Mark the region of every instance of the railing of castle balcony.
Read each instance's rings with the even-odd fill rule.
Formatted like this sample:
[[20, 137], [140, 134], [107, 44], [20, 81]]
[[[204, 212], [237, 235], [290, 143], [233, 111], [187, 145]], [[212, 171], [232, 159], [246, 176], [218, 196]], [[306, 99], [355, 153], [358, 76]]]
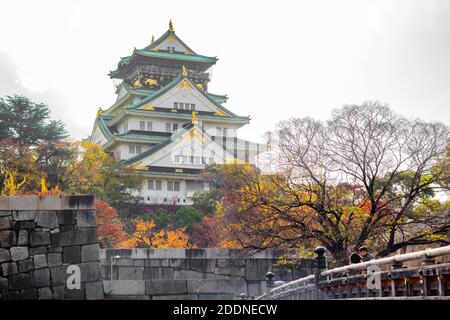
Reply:
[[[450, 246], [437, 248], [389, 257], [327, 270], [325, 249], [321, 247], [316, 248], [316, 263], [315, 274], [274, 287], [274, 274], [270, 272], [267, 274], [266, 287], [266, 292], [254, 299], [259, 300], [303, 300], [326, 299], [450, 299], [450, 263], [445, 262], [445, 258], [450, 257]], [[415, 262], [415, 266], [403, 266], [407, 262]]]

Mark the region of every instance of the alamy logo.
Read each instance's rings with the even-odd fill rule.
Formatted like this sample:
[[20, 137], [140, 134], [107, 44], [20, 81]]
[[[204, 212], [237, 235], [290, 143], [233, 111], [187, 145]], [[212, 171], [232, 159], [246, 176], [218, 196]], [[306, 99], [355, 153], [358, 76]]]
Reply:
[[75, 265], [69, 265], [67, 269], [66, 273], [71, 275], [67, 278], [66, 284], [68, 289], [70, 290], [77, 289], [81, 289], [81, 271], [79, 266]]
[[367, 275], [368, 273], [367, 282], [367, 289], [372, 290], [377, 290], [381, 289], [381, 272], [380, 274], [381, 269], [376, 265], [372, 265], [367, 268]]

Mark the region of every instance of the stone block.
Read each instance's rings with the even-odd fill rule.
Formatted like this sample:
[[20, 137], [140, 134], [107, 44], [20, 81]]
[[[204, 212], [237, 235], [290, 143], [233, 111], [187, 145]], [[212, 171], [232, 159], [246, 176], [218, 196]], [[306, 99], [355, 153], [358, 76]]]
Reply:
[[95, 209], [94, 198], [93, 196], [63, 196], [61, 199], [62, 210], [73, 210], [82, 209], [80, 210], [87, 209]]
[[227, 280], [187, 280], [187, 289], [188, 293], [225, 293], [238, 294], [243, 293], [247, 294], [247, 288], [245, 280], [235, 280], [229, 279]]
[[50, 232], [46, 231], [32, 231], [31, 233], [30, 240], [31, 246], [34, 247], [40, 246], [47, 245], [51, 243], [50, 236]]
[[97, 226], [96, 221], [96, 217], [95, 210], [79, 210], [77, 213], [77, 225], [79, 228], [88, 227], [95, 227]]
[[0, 294], [8, 292], [9, 289], [7, 288], [9, 287], [8, 284], [8, 279], [6, 278], [0, 277]]
[[119, 267], [118, 273], [119, 279], [120, 280], [143, 280], [144, 278], [144, 268], [142, 267]]
[[187, 284], [185, 280], [151, 280], [146, 282], [146, 295], [155, 295], [186, 294], [187, 292]]
[[58, 223], [57, 216], [55, 211], [39, 211], [37, 214], [37, 226], [40, 227], [49, 229], [53, 229], [57, 227], [58, 227]]
[[36, 211], [32, 210], [23, 210], [19, 211], [13, 211], [12, 219], [15, 221], [21, 222], [22, 221], [34, 221], [36, 217]]
[[169, 267], [169, 259], [161, 259], [161, 267]]
[[246, 262], [246, 275], [245, 275], [247, 280], [258, 280], [260, 281], [265, 280], [265, 275], [271, 268], [272, 263], [270, 259], [247, 259]]
[[80, 246], [70, 246], [68, 247], [64, 247], [63, 250], [63, 263], [65, 263], [76, 264], [81, 262], [81, 251]]
[[85, 298], [85, 284], [83, 283], [81, 283], [80, 289], [70, 289], [66, 287], [64, 287], [64, 300], [84, 300]]
[[81, 274], [81, 281], [84, 282], [90, 282], [99, 281], [100, 279], [100, 264], [97, 262], [86, 262], [78, 264], [80, 268]]
[[198, 296], [198, 300], [235, 300], [238, 298], [239, 298], [236, 294], [230, 293], [200, 293]]
[[191, 269], [192, 270], [200, 272], [210, 273], [214, 273], [216, 265], [216, 260], [212, 259], [191, 259], [190, 263]]
[[93, 244], [89, 245], [86, 245], [81, 247], [81, 261], [84, 262], [95, 261], [99, 261], [100, 259], [100, 248], [98, 244]]
[[122, 266], [132, 266], [134, 265], [134, 261], [133, 259], [123, 258], [113, 259], [113, 265]]
[[10, 219], [9, 217], [0, 217], [0, 231], [2, 230], [6, 230], [11, 228], [11, 224]]
[[38, 210], [61, 210], [62, 206], [61, 196], [40, 196], [38, 200]]
[[53, 253], [49, 253], [47, 254], [47, 258], [48, 266], [51, 267], [58, 266], [62, 265], [62, 253], [55, 252]]
[[145, 281], [127, 280], [121, 280], [119, 281], [116, 280], [112, 281], [103, 281], [104, 288], [105, 294], [110, 295], [145, 295]]
[[66, 246], [81, 245], [98, 243], [98, 237], [96, 228], [86, 228], [88, 229], [63, 232], [52, 234], [52, 246], [56, 247], [59, 246], [65, 247]]
[[25, 196], [9, 196], [9, 210], [37, 210], [38, 208], [38, 196], [31, 195], [27, 195]]
[[36, 269], [31, 271], [32, 283], [32, 287], [37, 287], [37, 288], [49, 286], [50, 284], [50, 270], [49, 268], [45, 268], [43, 269]]
[[133, 261], [133, 266], [142, 267], [146, 266], [145, 265], [145, 260], [143, 259], [137, 259]]
[[26, 230], [19, 230], [18, 241], [18, 245], [21, 246], [27, 246], [28, 244], [28, 231]]
[[50, 288], [48, 287], [38, 288], [38, 299], [41, 300], [49, 300], [53, 299], [53, 294]]
[[31, 256], [37, 255], [41, 254], [44, 254], [48, 252], [48, 248], [45, 246], [38, 246], [40, 247], [29, 248], [30, 257]]
[[55, 300], [64, 300], [64, 290], [66, 286], [64, 285], [61, 285], [57, 286], [53, 286], [53, 296]]
[[2, 273], [3, 277], [6, 277], [13, 274], [17, 274], [18, 272], [18, 270], [16, 262], [8, 262], [10, 263], [5, 263], [1, 264]]
[[76, 210], [66, 210], [62, 211], [58, 211], [57, 214], [58, 221], [59, 225], [75, 225], [76, 223]]
[[34, 266], [36, 269], [45, 268], [43, 267], [48, 267], [47, 261], [47, 257], [46, 254], [38, 254], [40, 255], [35, 255], [33, 258]]
[[8, 210], [0, 210], [0, 217], [4, 217], [6, 216], [8, 217], [12, 217], [12, 211]]
[[262, 294], [262, 285], [261, 281], [247, 281], [247, 288], [248, 296], [253, 297], [251, 296], [256, 297]]
[[14, 261], [18, 261], [27, 259], [29, 256], [28, 247], [11, 247], [10, 250], [11, 259]]
[[87, 283], [85, 285], [86, 299], [89, 300], [99, 300], [104, 299], [104, 293], [103, 284], [100, 280], [99, 282], [95, 282]]
[[[4, 196], [0, 196], [0, 212], [3, 211], [9, 211], [9, 201], [8, 197]], [[1, 212], [0, 215], [1, 217]]]
[[169, 262], [169, 266], [174, 268], [178, 268], [181, 267], [182, 263], [182, 259], [170, 259]]
[[225, 280], [230, 278], [229, 276], [216, 274], [211, 274], [190, 270], [174, 270], [174, 272], [173, 279], [178, 280], [187, 280], [204, 279], [208, 279], [215, 280], [213, 279], [221, 280], [221, 279]]
[[14, 231], [8, 230], [4, 230], [6, 231], [0, 231], [0, 247], [5, 248], [7, 248], [15, 246], [17, 243], [16, 233]]
[[[144, 279], [147, 280], [162, 279], [166, 279], [170, 280], [174, 279], [174, 271], [173, 269], [160, 267], [161, 268], [145, 268], [144, 271]], [[120, 278], [120, 273], [119, 276]]]
[[9, 280], [9, 290], [20, 290], [28, 288], [30, 288], [30, 278], [29, 274], [19, 273], [21, 274], [15, 274], [10, 276], [8, 280]]
[[56, 247], [48, 246], [47, 249], [48, 247], [48, 252], [51, 253], [61, 253], [63, 252], [63, 248], [61, 247]]
[[29, 289], [24, 289], [22, 292], [22, 299], [25, 300], [37, 300], [38, 298], [38, 290], [34, 288], [27, 288]]
[[198, 295], [196, 294], [188, 294], [184, 295], [166, 295], [154, 296], [153, 295], [152, 300], [198, 300]]
[[145, 295], [112, 295], [108, 297], [108, 300], [128, 300], [135, 301], [150, 300], [150, 297]]
[[36, 223], [32, 221], [19, 221], [21, 222], [16, 222], [13, 227], [13, 229], [17, 230], [21, 230], [25, 229], [27, 230], [31, 230], [36, 228]]
[[67, 266], [62, 265], [64, 266], [59, 266], [50, 268], [50, 270], [51, 280], [54, 285], [63, 284], [65, 285], [68, 276], [67, 271], [68, 266], [66, 265]]
[[202, 248], [198, 248], [200, 249], [185, 249], [185, 256], [186, 258], [197, 259], [202, 259], [206, 258], [206, 249]]
[[149, 260], [145, 260], [145, 267], [161, 267], [161, 259], [147, 259]]
[[0, 247], [0, 263], [6, 262], [11, 260], [11, 257], [9, 251], [5, 249], [1, 249]]
[[216, 266], [219, 268], [226, 268], [230, 266], [230, 260], [228, 259], [217, 259], [216, 262]]
[[18, 268], [19, 272], [23, 273], [24, 272], [28, 272], [34, 268], [33, 260], [31, 259], [28, 259], [20, 261], [16, 264], [18, 264]]
[[76, 226], [74, 225], [63, 225], [59, 227], [60, 231], [60, 232], [64, 232], [76, 230]]

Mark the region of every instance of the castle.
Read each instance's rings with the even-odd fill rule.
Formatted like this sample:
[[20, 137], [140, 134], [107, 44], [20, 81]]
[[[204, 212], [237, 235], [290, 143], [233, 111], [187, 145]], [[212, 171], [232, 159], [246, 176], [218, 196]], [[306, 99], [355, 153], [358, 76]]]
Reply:
[[208, 91], [210, 75], [207, 71], [217, 62], [218, 58], [197, 54], [176, 35], [171, 21], [168, 29], [157, 41], [152, 37], [151, 43], [143, 49], [134, 49], [132, 55], [120, 58], [117, 69], [109, 73], [110, 77], [121, 83], [116, 86], [117, 99], [114, 104], [105, 110], [99, 109], [89, 141], [99, 145], [105, 150], [146, 177], [140, 196], [143, 203], [150, 204], [184, 205], [191, 204], [190, 197], [196, 192], [209, 189], [208, 184], [201, 180], [201, 171], [207, 165], [214, 163], [221, 164], [234, 161], [255, 163], [257, 155], [262, 152], [264, 146], [237, 138], [237, 130], [250, 122], [250, 117], [237, 115], [222, 105], [228, 100], [226, 95], [215, 94]]

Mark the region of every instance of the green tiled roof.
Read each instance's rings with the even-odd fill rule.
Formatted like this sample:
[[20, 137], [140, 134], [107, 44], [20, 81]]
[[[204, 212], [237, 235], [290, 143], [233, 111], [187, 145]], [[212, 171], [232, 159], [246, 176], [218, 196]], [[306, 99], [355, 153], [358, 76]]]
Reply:
[[[181, 74], [175, 78], [168, 84], [159, 90], [150, 95], [146, 98], [128, 107], [130, 109], [136, 109], [145, 104], [152, 101], [166, 92], [175, 86], [182, 81], [184, 78]], [[185, 79], [199, 92], [204, 96], [218, 108], [227, 114], [231, 117], [240, 117], [224, 107], [219, 103], [209, 94], [197, 88], [193, 82], [187, 77]]]
[[116, 135], [117, 138], [120, 138], [132, 140], [142, 140], [155, 141], [155, 140], [160, 142], [170, 138], [170, 136], [164, 135], [148, 132], [149, 133], [144, 132], [134, 131], [129, 131], [124, 133]]

